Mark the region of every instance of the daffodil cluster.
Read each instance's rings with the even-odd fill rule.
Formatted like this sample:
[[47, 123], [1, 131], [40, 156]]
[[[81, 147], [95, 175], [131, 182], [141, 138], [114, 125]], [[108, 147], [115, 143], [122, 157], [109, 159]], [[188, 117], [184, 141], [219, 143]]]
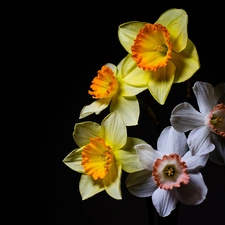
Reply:
[[108, 107], [109, 113], [100, 124], [90, 121], [76, 123], [74, 128], [73, 137], [77, 147], [64, 158], [63, 162], [72, 169], [81, 174], [79, 189], [83, 201], [104, 190], [114, 199], [122, 199], [121, 184], [122, 171], [127, 172], [126, 186], [133, 195], [140, 197], [147, 197], [152, 196], [152, 202], [160, 216], [168, 216], [175, 207], [178, 201], [188, 205], [196, 205], [201, 203], [206, 197], [208, 190], [200, 171], [209, 159], [215, 163], [225, 165], [225, 83], [219, 84], [215, 87], [208, 83], [197, 81], [192, 88], [200, 108], [196, 109], [189, 103], [185, 102], [176, 106], [171, 113], [170, 121], [172, 125], [163, 129], [158, 139], [156, 149], [142, 139], [128, 136], [127, 131], [128, 127], [138, 125], [140, 113], [138, 94], [147, 90], [159, 104], [164, 105], [173, 83], [183, 82], [191, 78], [200, 67], [199, 57], [195, 45], [188, 37], [187, 27], [188, 21], [187, 13], [182, 9], [173, 8], [166, 11], [154, 23], [134, 21], [124, 23], [118, 26], [118, 37], [121, 44], [128, 53], [117, 65], [110, 63], [105, 64], [97, 72], [97, 76], [93, 78], [88, 92], [94, 100], [90, 105], [86, 105], [81, 109], [79, 119], [83, 119], [94, 113], [98, 115]]

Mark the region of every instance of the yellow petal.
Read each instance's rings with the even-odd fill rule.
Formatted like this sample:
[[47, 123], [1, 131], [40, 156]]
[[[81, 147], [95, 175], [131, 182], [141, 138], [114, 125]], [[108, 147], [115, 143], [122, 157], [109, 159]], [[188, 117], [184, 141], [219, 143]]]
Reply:
[[174, 9], [170, 9], [164, 12], [155, 23], [157, 23], [161, 24], [167, 28], [170, 33], [170, 40], [172, 43], [172, 47], [174, 51], [179, 52], [183, 50], [186, 46], [188, 37], [187, 30], [188, 16], [186, 12], [182, 9], [176, 9], [172, 8]]
[[173, 63], [169, 61], [166, 67], [160, 68], [157, 71], [149, 73], [148, 80], [148, 87], [150, 92], [156, 101], [162, 105], [164, 104], [169, 93], [172, 85], [173, 84], [175, 69], [176, 69]]
[[117, 72], [117, 66], [115, 66], [115, 65], [111, 63], [108, 63], [104, 65], [108, 67], [110, 68], [111, 68], [111, 69], [115, 75]]
[[110, 112], [117, 111], [119, 112], [126, 126], [130, 126], [137, 125], [138, 123], [139, 116], [140, 112], [139, 107], [139, 103], [136, 97], [137, 96], [128, 97], [124, 97], [120, 95], [116, 98], [117, 99], [113, 98], [110, 106]]
[[187, 46], [183, 51], [178, 54], [174, 52], [173, 53], [173, 58], [170, 60], [175, 64], [176, 68], [176, 71], [175, 76], [174, 83], [179, 83], [187, 80], [194, 75], [196, 71], [200, 68], [200, 65], [198, 53], [195, 46], [194, 45], [191, 40], [188, 39]]
[[127, 140], [127, 130], [125, 124], [122, 119], [118, 111], [114, 111], [109, 114], [103, 119], [101, 124], [102, 128], [102, 137], [104, 138], [106, 145], [110, 146], [111, 147], [113, 151], [119, 149], [123, 146], [124, 146]]
[[104, 187], [106, 191], [109, 195], [115, 199], [119, 199], [118, 200], [122, 199], [121, 188], [121, 182], [122, 170], [122, 166], [119, 162], [113, 164], [109, 172], [105, 178], [103, 180]]
[[79, 149], [75, 149], [71, 152], [63, 159], [63, 163], [73, 170], [74, 170], [80, 173], [84, 173], [84, 169], [82, 165], [81, 166], [82, 156], [82, 148], [77, 148]]
[[146, 143], [146, 142], [138, 138], [133, 138], [129, 137], [128, 136], [126, 145], [124, 146], [122, 150], [115, 151], [114, 154], [116, 160], [122, 163], [122, 166], [123, 170], [129, 173], [131, 173], [142, 170], [143, 169], [143, 165], [140, 163], [138, 155], [137, 156], [136, 151], [133, 147], [138, 144], [142, 143]]
[[124, 23], [119, 26], [118, 29], [118, 37], [121, 44], [126, 50], [127, 52], [131, 53], [131, 47], [133, 44], [135, 38], [139, 31], [146, 23], [147, 22], [132, 21], [130, 22]]
[[119, 80], [119, 86], [120, 92], [119, 90], [120, 95], [125, 96], [135, 96], [141, 92], [147, 89], [147, 84], [144, 78], [145, 76], [141, 79], [139, 84], [138, 86], [136, 81], [135, 84], [135, 86], [132, 86], [125, 82], [127, 76], [139, 76], [139, 73], [143, 73], [142, 69], [139, 69], [136, 65], [136, 63], [132, 58], [131, 54], [127, 54], [127, 56], [122, 59], [118, 66], [118, 77], [120, 77], [120, 79], [116, 78]]
[[[121, 76], [122, 74], [121, 75], [122, 68], [124, 65], [125, 61], [127, 61], [127, 57], [129, 54], [128, 52], [127, 56], [126, 56], [123, 58], [122, 59], [118, 64], [116, 68], [117, 68], [117, 73], [113, 70], [113, 71], [116, 75], [117, 76], [119, 75], [117, 74], [118, 72]], [[126, 63], [127, 65], [127, 62]]]
[[[135, 96], [140, 93], [147, 89], [148, 88], [147, 85], [147, 81], [144, 87], [140, 86], [132, 86], [127, 83], [124, 82], [126, 81], [123, 81], [120, 86], [121, 86], [121, 90], [120, 95], [124, 97], [130, 97]], [[144, 81], [145, 80], [145, 76], [143, 76]]]
[[145, 71], [137, 67], [136, 63], [132, 58], [131, 54], [128, 54], [121, 69], [121, 72], [123, 77], [123, 81], [132, 86], [139, 87], [146, 87], [147, 85], [147, 84], [145, 77], [147, 72], [148, 74], [148, 71]]
[[87, 199], [104, 190], [104, 186], [102, 180], [103, 179], [94, 180], [91, 176], [83, 174], [81, 177], [79, 184], [79, 190], [82, 197], [82, 200], [86, 200]]
[[89, 105], [85, 106], [82, 108], [80, 113], [79, 118], [80, 119], [84, 118], [94, 113], [98, 114], [103, 110], [108, 107], [109, 104], [111, 100], [111, 98], [102, 98], [104, 99], [100, 99], [95, 101]]
[[74, 140], [79, 147], [82, 147], [86, 145], [90, 142], [90, 138], [97, 137], [100, 135], [100, 129], [101, 129], [100, 125], [94, 122], [84, 121], [86, 122], [83, 122], [75, 124], [73, 135]]

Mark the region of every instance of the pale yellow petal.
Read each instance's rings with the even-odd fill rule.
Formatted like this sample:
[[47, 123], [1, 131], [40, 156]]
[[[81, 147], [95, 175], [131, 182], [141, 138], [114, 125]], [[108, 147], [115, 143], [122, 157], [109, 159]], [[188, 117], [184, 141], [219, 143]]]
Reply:
[[162, 105], [164, 104], [171, 89], [174, 79], [175, 67], [173, 63], [169, 61], [166, 67], [159, 68], [158, 70], [152, 73], [149, 73], [148, 80], [148, 87], [150, 92], [155, 100]]
[[84, 121], [86, 122], [83, 122], [75, 124], [73, 135], [74, 140], [79, 147], [82, 147], [90, 143], [90, 138], [97, 137], [100, 135], [100, 129], [101, 129], [100, 125], [94, 122]]
[[118, 200], [122, 199], [121, 186], [122, 167], [122, 166], [120, 163], [116, 162], [111, 167], [108, 174], [107, 175], [103, 180], [104, 186], [105, 189], [108, 194], [115, 199], [119, 199]]
[[142, 87], [143, 86], [132, 86], [124, 82], [123, 81], [120, 85], [121, 90], [120, 91], [120, 95], [126, 97], [130, 97], [135, 96], [140, 93], [147, 89], [148, 89], [147, 83], [146, 81], [146, 85]]
[[138, 138], [134, 138], [128, 137], [126, 145], [121, 149], [123, 150], [118, 150], [114, 152], [114, 157], [115, 155], [116, 160], [122, 163], [122, 169], [127, 172], [130, 173], [131, 173], [142, 170], [143, 169], [143, 165], [140, 163], [139, 158], [137, 154], [135, 149], [133, 147], [138, 144], [145, 143], [146, 143], [145, 141]]
[[[127, 77], [131, 72], [132, 74], [132, 71], [136, 69], [137, 65], [135, 60], [133, 60], [132, 56], [129, 52], [126, 56], [127, 57], [124, 57], [120, 64], [120, 70], [123, 78]], [[141, 68], [140, 70], [142, 70]]]
[[81, 177], [79, 184], [79, 190], [82, 197], [82, 200], [86, 200], [87, 199], [104, 190], [104, 186], [102, 181], [101, 179], [95, 180], [90, 176], [88, 175], [83, 174]]
[[63, 159], [63, 163], [73, 170], [74, 170], [80, 173], [84, 173], [84, 169], [82, 165], [81, 166], [82, 158], [82, 148], [79, 148], [75, 149], [71, 152]]
[[173, 51], [173, 56], [171, 60], [175, 65], [176, 67], [176, 71], [175, 76], [174, 83], [179, 83], [187, 80], [194, 75], [196, 71], [200, 68], [200, 63], [198, 53], [195, 46], [190, 39], [188, 39], [187, 46], [183, 51], [178, 54], [174, 52]]
[[172, 47], [174, 51], [179, 52], [183, 50], [186, 46], [188, 37], [187, 31], [188, 17], [187, 13], [182, 9], [177, 9], [173, 8], [166, 11], [162, 14], [156, 22], [157, 23], [159, 23], [166, 27], [170, 34], [170, 40], [172, 44]]
[[123, 79], [123, 81], [132, 86], [141, 87], [146, 87], [147, 84], [146, 75], [150, 73], [148, 72], [152, 72], [150, 71], [145, 71], [137, 67]]
[[138, 123], [139, 116], [140, 112], [139, 107], [139, 103], [136, 97], [137, 96], [128, 97], [124, 97], [120, 95], [118, 95], [117, 98], [113, 98], [111, 103], [110, 106], [110, 112], [116, 111], [117, 110], [120, 114], [120, 115], [126, 126], [130, 126], [137, 125]]
[[89, 105], [83, 107], [80, 113], [79, 119], [85, 118], [86, 117], [94, 113], [98, 114], [103, 110], [108, 107], [108, 106], [110, 102], [111, 98], [102, 98], [104, 99], [100, 99], [95, 101]]
[[127, 130], [125, 124], [122, 119], [118, 111], [114, 111], [109, 114], [103, 119], [101, 124], [102, 128], [102, 137], [104, 138], [106, 145], [110, 146], [111, 147], [113, 151], [117, 149], [119, 149], [123, 146], [124, 146], [127, 140]]
[[114, 74], [118, 73], [117, 72], [117, 68], [114, 64], [110, 63], [106, 63], [108, 64], [104, 64], [108, 67], [111, 68]]
[[128, 54], [125, 58], [121, 67], [121, 71], [123, 79], [127, 84], [138, 87], [146, 87], [147, 85], [145, 78], [146, 71], [142, 70], [141, 68], [137, 67], [136, 62], [132, 59], [132, 55], [130, 54]]
[[124, 23], [119, 26], [118, 29], [118, 37], [121, 44], [125, 49], [128, 53], [131, 53], [131, 47], [133, 44], [137, 34], [138, 34], [139, 30], [148, 22], [131, 21], [131, 22]]

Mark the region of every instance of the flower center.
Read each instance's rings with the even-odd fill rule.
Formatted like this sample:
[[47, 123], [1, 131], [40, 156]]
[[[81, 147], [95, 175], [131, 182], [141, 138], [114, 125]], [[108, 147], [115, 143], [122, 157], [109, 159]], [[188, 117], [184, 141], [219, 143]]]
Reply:
[[93, 177], [94, 180], [97, 180], [98, 178], [103, 179], [107, 174], [110, 168], [113, 163], [113, 155], [111, 147], [106, 145], [104, 139], [103, 139], [99, 137], [95, 137], [97, 138], [92, 138], [90, 139], [90, 143], [86, 145], [83, 149], [82, 154], [82, 161], [81, 165], [84, 167], [85, 173]]
[[92, 83], [90, 87], [93, 90], [89, 90], [88, 93], [93, 96], [92, 97], [96, 99], [105, 98], [109, 98], [111, 97], [117, 92], [118, 88], [118, 83], [111, 68], [108, 67], [104, 65], [105, 66], [102, 66], [101, 70], [98, 71], [98, 75], [92, 80]]
[[188, 184], [190, 178], [187, 172], [186, 171], [187, 168], [186, 163], [181, 161], [181, 157], [179, 155], [175, 154], [170, 154], [169, 156], [165, 155], [164, 155], [162, 159], [158, 158], [155, 162], [153, 166], [153, 170], [152, 174], [157, 186], [161, 188], [166, 190], [171, 189], [174, 187], [180, 187], [181, 184]]
[[167, 165], [164, 169], [165, 176], [166, 175], [169, 177], [174, 175], [175, 171], [174, 165]]
[[223, 136], [221, 137], [225, 137], [225, 106], [222, 102], [221, 104], [216, 105], [208, 115], [207, 114], [206, 120], [206, 124], [211, 131], [217, 134]]
[[169, 31], [165, 27], [160, 24], [146, 24], [140, 31], [137, 36], [132, 47], [131, 46], [133, 60], [134, 59], [136, 62], [138, 67], [142, 68], [142, 69], [147, 71], [148, 70], [156, 71], [159, 67], [164, 67], [166, 66], [169, 59], [172, 58], [172, 45], [169, 39], [170, 39], [170, 35]]

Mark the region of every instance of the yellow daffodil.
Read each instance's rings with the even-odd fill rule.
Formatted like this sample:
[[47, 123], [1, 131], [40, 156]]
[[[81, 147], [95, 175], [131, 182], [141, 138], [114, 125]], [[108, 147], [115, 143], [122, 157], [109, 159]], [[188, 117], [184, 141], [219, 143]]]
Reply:
[[182, 9], [171, 9], [166, 11], [159, 17], [157, 21], [153, 24], [146, 22], [133, 21], [121, 24], [118, 29], [118, 36], [121, 44], [132, 57], [135, 62], [137, 67], [141, 68], [142, 72], [135, 75], [134, 74], [130, 74], [124, 78], [124, 81], [131, 85], [136, 86], [143, 85], [143, 80], [144, 80], [150, 92], [157, 102], [163, 105], [166, 100], [173, 83], [179, 83], [187, 80], [199, 69], [200, 65], [198, 54], [194, 44], [192, 42], [188, 37], [187, 29], [188, 19], [187, 13]]
[[94, 113], [99, 114], [102, 110], [106, 108], [110, 105], [109, 109], [111, 113], [116, 110], [120, 113], [122, 118], [124, 122], [127, 126], [137, 125], [139, 117], [140, 112], [139, 105], [136, 95], [142, 91], [147, 89], [146, 85], [140, 85], [137, 87], [130, 86], [122, 80], [129, 74], [137, 73], [140, 69], [136, 69], [133, 65], [133, 61], [128, 53], [127, 57], [123, 58], [117, 66], [111, 63], [102, 66], [101, 70], [99, 70], [97, 75], [92, 81], [90, 88], [89, 93], [93, 98], [98, 99], [89, 105], [83, 107], [80, 113], [80, 119], [88, 116]]
[[120, 115], [116, 110], [106, 116], [102, 121], [101, 125], [94, 122], [87, 121], [76, 124], [74, 129], [73, 136], [74, 140], [79, 147], [75, 149], [64, 158], [63, 162], [70, 168], [82, 174], [79, 185], [79, 189], [83, 200], [87, 199], [104, 190], [112, 197], [116, 199], [122, 199], [120, 183], [121, 181], [122, 170], [123, 170], [129, 173], [142, 170], [143, 168], [139, 161], [139, 159], [133, 146], [139, 143], [146, 143], [140, 139], [136, 138], [127, 137], [127, 129]]

